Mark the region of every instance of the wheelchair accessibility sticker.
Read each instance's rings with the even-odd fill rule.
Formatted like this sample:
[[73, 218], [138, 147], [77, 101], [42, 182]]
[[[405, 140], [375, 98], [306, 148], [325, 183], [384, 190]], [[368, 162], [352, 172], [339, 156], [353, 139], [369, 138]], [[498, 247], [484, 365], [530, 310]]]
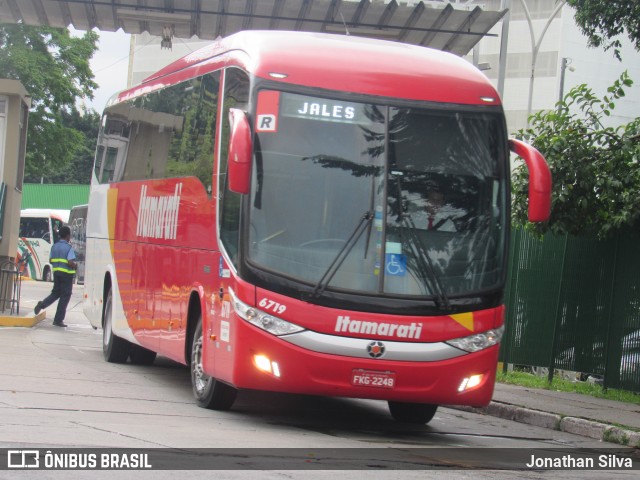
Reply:
[[385, 274], [392, 276], [404, 276], [406, 272], [406, 256], [401, 254], [391, 253], [387, 253], [385, 260]]

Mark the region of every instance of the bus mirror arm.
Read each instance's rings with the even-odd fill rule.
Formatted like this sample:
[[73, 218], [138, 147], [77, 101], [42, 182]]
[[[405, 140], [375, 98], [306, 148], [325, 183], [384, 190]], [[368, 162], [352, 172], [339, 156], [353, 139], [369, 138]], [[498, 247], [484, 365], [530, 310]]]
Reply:
[[229, 108], [230, 134], [228, 156], [228, 173], [229, 189], [234, 192], [242, 194], [249, 194], [251, 170], [252, 150], [252, 142], [249, 121], [245, 112], [239, 109]]
[[545, 159], [539, 151], [534, 147], [516, 139], [510, 139], [509, 144], [510, 150], [519, 156], [524, 159], [529, 171], [528, 218], [530, 222], [541, 222], [549, 219], [551, 208], [551, 199], [552, 179], [550, 171]]

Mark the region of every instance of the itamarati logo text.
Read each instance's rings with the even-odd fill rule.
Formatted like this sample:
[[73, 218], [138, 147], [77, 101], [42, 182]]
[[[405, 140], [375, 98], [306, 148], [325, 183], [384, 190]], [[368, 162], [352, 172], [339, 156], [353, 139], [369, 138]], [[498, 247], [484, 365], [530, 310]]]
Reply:
[[140, 237], [144, 237], [160, 239], [176, 239], [180, 200], [182, 189], [182, 183], [178, 183], [175, 187], [174, 195], [158, 196], [147, 196], [147, 185], [141, 187], [136, 235]]

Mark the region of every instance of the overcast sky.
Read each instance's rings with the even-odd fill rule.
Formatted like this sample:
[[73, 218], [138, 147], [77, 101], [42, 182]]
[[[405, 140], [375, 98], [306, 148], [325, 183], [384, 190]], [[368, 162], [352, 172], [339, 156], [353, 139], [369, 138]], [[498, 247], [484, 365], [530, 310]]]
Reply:
[[[86, 101], [87, 106], [101, 113], [109, 98], [115, 93], [126, 88], [127, 82], [130, 41], [130, 35], [123, 33], [121, 30], [117, 32], [98, 32], [100, 36], [99, 49], [94, 55], [90, 62], [94, 75], [94, 81], [98, 84], [98, 88], [94, 91], [94, 99]], [[77, 32], [76, 34], [82, 34], [85, 32]]]

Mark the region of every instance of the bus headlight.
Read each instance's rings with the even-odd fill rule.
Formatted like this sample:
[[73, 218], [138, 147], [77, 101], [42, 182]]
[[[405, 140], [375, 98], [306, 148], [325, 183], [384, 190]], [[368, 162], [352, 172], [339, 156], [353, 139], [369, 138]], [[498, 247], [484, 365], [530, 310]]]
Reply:
[[237, 298], [233, 290], [229, 289], [232, 300], [232, 306], [237, 315], [252, 324], [267, 332], [277, 336], [285, 335], [299, 332], [304, 330], [304, 328], [292, 323], [281, 319], [275, 316], [248, 305]]
[[496, 329], [489, 330], [485, 332], [447, 341], [446, 343], [460, 349], [470, 353], [479, 351], [495, 345], [499, 343], [504, 333], [504, 325]]

